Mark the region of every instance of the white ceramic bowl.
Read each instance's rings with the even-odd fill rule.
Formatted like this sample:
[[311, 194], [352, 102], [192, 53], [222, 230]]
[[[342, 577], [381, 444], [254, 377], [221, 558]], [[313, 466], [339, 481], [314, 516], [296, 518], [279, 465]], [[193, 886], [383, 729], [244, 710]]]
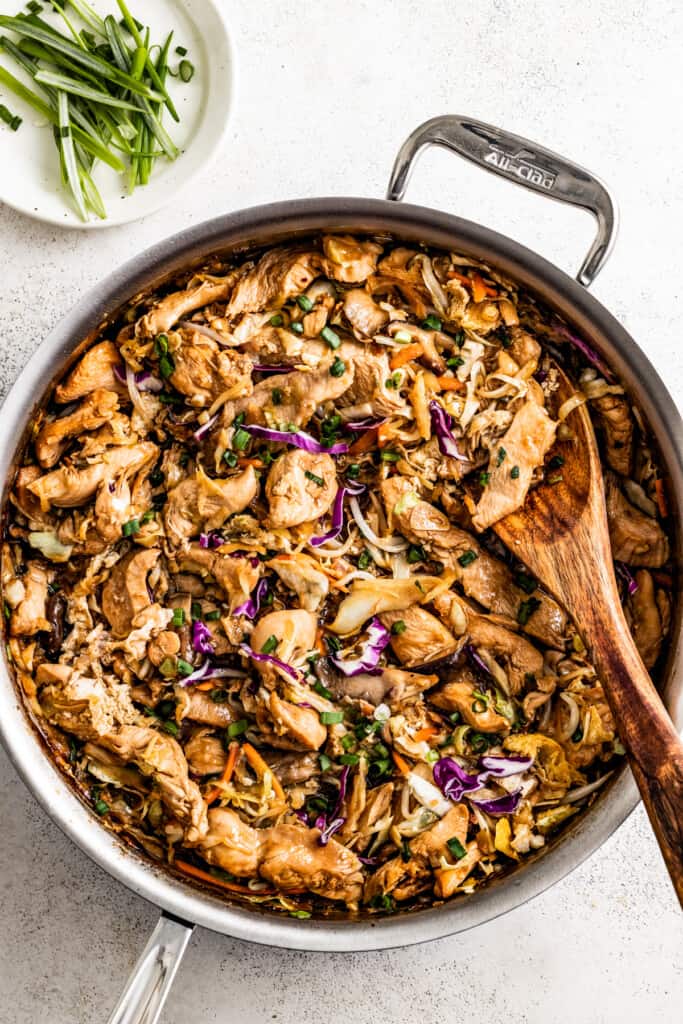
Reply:
[[[174, 51], [176, 46], [184, 46], [197, 71], [189, 84], [170, 77], [167, 86], [181, 117], [177, 125], [166, 111], [163, 122], [182, 154], [173, 162], [161, 158], [157, 161], [149, 184], [127, 195], [125, 179], [106, 166], [97, 166], [94, 176], [109, 216], [103, 221], [95, 217], [86, 223], [80, 220], [68, 192], [61, 184], [57, 151], [50, 128], [41, 123], [39, 114], [0, 85], [0, 102], [24, 119], [16, 134], [0, 122], [0, 201], [24, 214], [62, 227], [90, 230], [119, 225], [146, 216], [174, 200], [180, 191], [209, 166], [225, 139], [235, 89], [235, 58], [221, 0], [130, 0], [129, 9], [151, 27], [153, 42], [163, 41], [171, 28], [175, 31], [171, 49], [172, 65], [181, 59]], [[115, 0], [89, 0], [99, 14], [120, 14]], [[24, 9], [21, 0], [0, 0], [0, 13], [14, 15]], [[0, 50], [0, 63], [28, 85], [30, 79]]]

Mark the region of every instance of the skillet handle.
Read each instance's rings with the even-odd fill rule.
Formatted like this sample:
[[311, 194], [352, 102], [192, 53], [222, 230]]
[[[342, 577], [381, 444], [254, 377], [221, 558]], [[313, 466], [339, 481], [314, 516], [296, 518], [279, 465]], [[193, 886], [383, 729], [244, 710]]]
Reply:
[[108, 1024], [157, 1024], [178, 968], [194, 928], [191, 924], [163, 913], [160, 918], [128, 981], [119, 1001], [111, 1015]]
[[400, 201], [403, 197], [416, 160], [425, 148], [432, 145], [445, 147], [484, 169], [550, 198], [587, 210], [596, 218], [598, 226], [597, 234], [577, 276], [578, 282], [586, 287], [590, 286], [609, 256], [616, 236], [618, 217], [616, 203], [608, 189], [595, 175], [569, 160], [524, 138], [476, 120], [458, 115], [447, 115], [431, 119], [416, 129], [403, 144], [396, 158], [387, 192], [388, 200]]

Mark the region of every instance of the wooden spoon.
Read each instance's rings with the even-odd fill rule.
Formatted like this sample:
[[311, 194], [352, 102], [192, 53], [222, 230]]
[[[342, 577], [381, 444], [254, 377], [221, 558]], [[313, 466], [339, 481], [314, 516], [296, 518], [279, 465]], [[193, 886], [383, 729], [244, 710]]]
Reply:
[[[683, 745], [640, 657], [623, 614], [611, 554], [601, 465], [591, 421], [585, 404], [572, 411], [566, 421], [574, 439], [558, 442], [554, 451], [565, 459], [553, 485], [545, 481], [531, 491], [522, 509], [498, 522], [493, 528], [508, 548], [533, 572], [547, 590], [569, 611], [585, 644], [600, 679], [635, 778], [680, 902], [683, 907]], [[560, 384], [556, 399], [561, 403], [576, 390], [557, 366]]]

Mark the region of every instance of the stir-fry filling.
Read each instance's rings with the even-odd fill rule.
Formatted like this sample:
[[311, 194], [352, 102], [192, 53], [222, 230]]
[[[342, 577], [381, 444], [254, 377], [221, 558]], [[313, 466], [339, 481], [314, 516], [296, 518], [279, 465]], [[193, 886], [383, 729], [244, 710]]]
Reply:
[[[12, 491], [1, 567], [9, 653], [31, 712], [58, 759], [107, 825], [186, 875], [303, 917], [337, 907], [378, 912], [470, 892], [544, 846], [552, 834], [590, 803], [623, 754], [599, 681], [566, 609], [552, 599], [496, 537], [495, 524], [522, 505], [530, 488], [564, 478], [556, 441], [572, 441], [572, 409], [587, 402], [601, 443], [613, 553], [634, 638], [648, 669], [656, 668], [669, 626], [671, 578], [664, 486], [642, 417], [594, 352], [493, 270], [459, 255], [378, 240], [329, 235], [194, 272], [153, 295], [136, 298], [62, 377], [35, 422]], [[558, 363], [576, 386], [570, 400], [558, 401]]]

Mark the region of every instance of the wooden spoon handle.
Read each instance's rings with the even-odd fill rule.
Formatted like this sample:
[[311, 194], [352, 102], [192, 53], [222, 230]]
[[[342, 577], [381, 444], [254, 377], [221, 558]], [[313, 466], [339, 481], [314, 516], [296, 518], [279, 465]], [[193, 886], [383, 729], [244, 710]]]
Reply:
[[683, 908], [683, 745], [635, 646], [619, 605], [596, 601], [583, 618], [592, 620], [578, 623], [581, 632], [592, 640], [593, 662], [612, 710], [621, 739], [628, 752], [632, 770], [680, 902]]

